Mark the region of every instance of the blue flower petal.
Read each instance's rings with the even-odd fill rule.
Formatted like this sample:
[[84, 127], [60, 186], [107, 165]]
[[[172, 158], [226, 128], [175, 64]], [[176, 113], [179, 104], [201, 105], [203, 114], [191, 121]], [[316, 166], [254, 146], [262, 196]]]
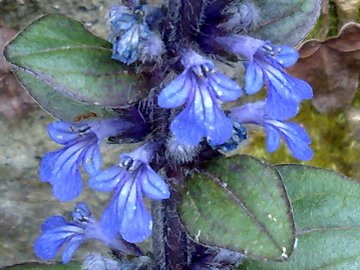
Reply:
[[293, 89], [296, 93], [297, 96], [301, 99], [311, 99], [313, 96], [313, 91], [311, 86], [306, 82], [302, 80], [292, 76], [290, 75], [286, 75], [288, 76], [288, 80], [293, 84]]
[[115, 189], [118, 184], [120, 180], [127, 176], [128, 174], [127, 172], [116, 165], [94, 176], [89, 179], [89, 187], [98, 191], [109, 192]]
[[276, 151], [279, 147], [281, 142], [281, 138], [279, 133], [278, 130], [269, 125], [267, 125], [265, 126], [266, 132], [266, 147], [268, 151], [269, 152], [271, 153]]
[[40, 181], [43, 182], [49, 182], [49, 179], [52, 179], [53, 175], [53, 169], [54, 169], [53, 165], [58, 155], [58, 154], [57, 150], [56, 152], [49, 152], [45, 154], [40, 163], [39, 170]]
[[[101, 226], [106, 233], [110, 237], [115, 237], [118, 232], [119, 234], [122, 220], [124, 215], [125, 207], [132, 185], [137, 185], [136, 184], [133, 178], [126, 177], [119, 183], [114, 194], [112, 199], [106, 208], [102, 215], [101, 220]], [[131, 175], [126, 175], [129, 176]]]
[[213, 123], [206, 126], [207, 132], [207, 138], [211, 143], [213, 145], [220, 145], [224, 143], [230, 139], [232, 137], [233, 133], [233, 125], [230, 119], [225, 116], [224, 112], [219, 109], [215, 107], [214, 106], [212, 114], [214, 119], [210, 122]]
[[54, 179], [52, 183], [51, 182], [53, 189], [52, 187], [53, 194], [57, 199], [63, 202], [72, 200], [73, 199], [79, 196], [83, 187], [82, 179], [76, 164], [72, 166], [70, 170], [64, 171], [59, 177], [59, 179]]
[[292, 122], [286, 123], [280, 121], [274, 120], [267, 120], [266, 123], [279, 132], [285, 141], [289, 149], [295, 158], [302, 160], [310, 160], [313, 156], [313, 152], [309, 145], [311, 143], [311, 139], [303, 128], [297, 124]]
[[82, 234], [83, 230], [73, 225], [66, 225], [54, 229], [50, 231], [45, 232], [37, 238], [34, 244], [34, 248], [35, 254], [39, 257], [44, 260], [50, 260], [54, 258], [61, 247], [66, 242], [69, 237], [72, 237], [77, 234], [80, 235]]
[[73, 131], [72, 127], [73, 125], [72, 123], [60, 121], [56, 121], [48, 125], [48, 133], [50, 138], [54, 141], [60, 144], [65, 144], [77, 138], [78, 137], [78, 133]]
[[202, 138], [206, 133], [205, 128], [202, 124], [195, 111], [195, 107], [192, 102], [186, 106], [186, 107], [180, 114], [175, 117], [171, 124], [171, 129], [178, 141], [192, 146], [196, 146], [200, 142]]
[[63, 216], [57, 215], [59, 216], [52, 216], [48, 218], [47, 219], [41, 226], [41, 230], [44, 232], [54, 229], [61, 226], [67, 225], [67, 221], [65, 220]]
[[95, 138], [91, 138], [92, 142], [87, 138], [82, 141], [76, 141], [71, 144], [70, 143], [60, 150], [46, 154], [42, 160], [40, 166], [40, 176], [42, 181], [51, 183], [53, 186], [53, 192], [55, 197], [62, 201], [67, 201], [76, 197], [80, 194], [82, 187], [82, 178], [79, 171], [79, 166], [84, 154], [84, 150], [86, 150], [88, 145], [89, 144], [93, 143]]
[[228, 77], [221, 73], [217, 72], [213, 73], [215, 74], [210, 74], [208, 77], [209, 83], [212, 90], [214, 90], [216, 94], [218, 99], [225, 102], [233, 101], [240, 97], [242, 94], [242, 90], [240, 86], [234, 81], [228, 78]]
[[76, 250], [84, 240], [84, 237], [80, 235], [78, 235], [71, 238], [72, 239], [68, 242], [67, 242], [66, 246], [63, 251], [62, 260], [62, 261], [64, 264], [68, 263], [71, 259], [73, 255]]
[[279, 70], [270, 66], [266, 68], [267, 83], [268, 89], [268, 94], [266, 106], [266, 114], [275, 119], [282, 120], [290, 118], [294, 116], [298, 113], [299, 105], [302, 99], [302, 90], [296, 88], [297, 84], [300, 83], [300, 80], [293, 78], [286, 74], [283, 70]]
[[40, 237], [36, 239], [33, 246], [36, 256], [42, 259], [43, 260], [50, 260], [54, 258], [59, 250], [66, 239], [60, 237], [56, 240], [54, 239], [50, 241], [46, 235], [41, 235]]
[[299, 109], [299, 101], [292, 99], [286, 99], [282, 94], [275, 90], [275, 89], [272, 85], [268, 85], [268, 95], [266, 101], [265, 111], [266, 115], [270, 116], [271, 118], [281, 120], [285, 120], [295, 116], [298, 113]]
[[109, 204], [103, 212], [100, 221], [101, 227], [105, 234], [112, 238], [116, 237], [119, 231], [122, 213], [118, 214], [118, 202], [119, 198], [118, 193], [115, 193]]
[[168, 186], [165, 182], [151, 167], [147, 165], [148, 166], [144, 166], [138, 174], [137, 180], [141, 183], [141, 186], [142, 190], [148, 198], [149, 198], [157, 200], [166, 199], [170, 197], [170, 192]]
[[299, 53], [292, 47], [283, 45], [281, 46], [273, 46], [273, 48], [275, 52], [276, 53], [274, 57], [278, 63], [280, 63], [283, 67], [287, 68], [292, 66], [298, 61], [299, 57]]
[[176, 137], [178, 141], [189, 145], [196, 146], [204, 136], [215, 145], [225, 143], [232, 135], [232, 126], [231, 122], [218, 107], [215, 94], [207, 89], [203, 82], [199, 82], [194, 90], [193, 97], [190, 97], [191, 102], [189, 102], [187, 106], [173, 121], [171, 125], [171, 129]]
[[[132, 202], [126, 206], [122, 222], [121, 223], [121, 234], [124, 239], [125, 240], [131, 243], [143, 242], [145, 240], [151, 235], [152, 229], [152, 219], [150, 215], [144, 205], [140, 187], [136, 188], [133, 188], [129, 197], [129, 202]], [[135, 201], [132, 199], [135, 198]], [[135, 202], [135, 204], [132, 203]]]
[[258, 92], [263, 87], [264, 79], [264, 74], [261, 67], [255, 63], [251, 63], [247, 66], [245, 76], [245, 90], [247, 94], [254, 94]]
[[101, 157], [99, 144], [95, 141], [90, 145], [87, 146], [84, 152], [82, 161], [82, 165], [85, 170], [90, 176], [95, 175], [100, 171], [101, 167]]
[[79, 166], [82, 159], [83, 150], [86, 149], [87, 143], [86, 141], [82, 141], [78, 142], [75, 142], [71, 144], [68, 144], [63, 148], [55, 152], [57, 154], [52, 156], [51, 160], [44, 160], [47, 162], [53, 162], [45, 164], [50, 168], [52, 172], [52, 176], [48, 180], [51, 184], [55, 179], [58, 180], [63, 174], [68, 175], [72, 173], [72, 169], [75, 164], [76, 169]]
[[192, 87], [192, 81], [190, 76], [186, 71], [181, 74], [167, 86], [162, 90], [158, 98], [158, 103], [160, 107], [165, 108], [174, 108], [183, 105], [186, 101], [187, 100]]

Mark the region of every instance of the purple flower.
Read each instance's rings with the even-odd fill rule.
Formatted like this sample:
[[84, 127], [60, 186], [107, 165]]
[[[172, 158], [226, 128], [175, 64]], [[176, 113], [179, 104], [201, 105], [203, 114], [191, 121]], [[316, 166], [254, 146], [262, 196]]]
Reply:
[[296, 115], [298, 111], [300, 102], [305, 99], [310, 99], [313, 95], [312, 90], [310, 85], [304, 81], [287, 74], [284, 68], [290, 67], [296, 63], [299, 57], [298, 51], [288, 46], [280, 46], [272, 45], [271, 43], [245, 36], [237, 35], [229, 35], [231, 36], [218, 37], [216, 40], [224, 49], [232, 53], [239, 55], [245, 59], [246, 72], [245, 75], [245, 91], [249, 94], [253, 94], [257, 92], [262, 88], [265, 80], [268, 89], [268, 93], [266, 103], [266, 114], [276, 119], [284, 120], [292, 117]]
[[62, 201], [67, 201], [73, 199], [79, 195], [82, 189], [82, 178], [78, 167], [82, 165], [86, 172], [93, 176], [100, 170], [101, 166], [100, 143], [106, 137], [113, 135], [117, 135], [126, 130], [130, 129], [134, 125], [129, 122], [119, 119], [109, 119], [111, 120], [92, 121], [76, 123], [72, 123], [59, 121], [52, 123], [48, 126], [48, 132], [51, 139], [60, 144], [65, 146], [57, 151], [47, 153], [40, 162], [40, 178], [42, 182], [49, 182], [53, 188], [53, 193], [55, 197]]
[[111, 235], [116, 235], [118, 232], [127, 241], [132, 243], [144, 241], [151, 234], [152, 228], [152, 219], [145, 207], [143, 200], [143, 192], [149, 199], [160, 200], [169, 198], [170, 194], [169, 188], [163, 179], [150, 167], [149, 163], [153, 157], [156, 147], [156, 143], [147, 143], [129, 154], [124, 154], [120, 155], [120, 163], [89, 179], [89, 186], [94, 189], [100, 191], [109, 192], [114, 190], [114, 194], [112, 200], [102, 215], [101, 221], [104, 229]]
[[152, 8], [147, 5], [134, 7], [130, 8], [122, 5], [114, 5], [109, 11], [109, 21], [111, 25], [111, 33], [110, 38], [113, 45], [113, 51], [112, 58], [127, 64], [131, 64], [140, 59], [144, 62], [154, 60], [159, 60], [160, 56], [164, 53], [164, 45], [159, 36], [150, 30], [148, 23], [151, 24], [153, 20], [151, 14], [157, 12], [157, 10]]
[[183, 55], [182, 60], [185, 70], [161, 92], [158, 98], [158, 103], [160, 107], [167, 108], [173, 108], [181, 106], [186, 103], [185, 109], [175, 117], [171, 124], [171, 130], [179, 141], [193, 146], [197, 145], [204, 136], [213, 144], [216, 145], [226, 142], [232, 135], [233, 130], [231, 121], [226, 117], [224, 113], [218, 106], [217, 99], [226, 102], [235, 100], [241, 96], [242, 92], [241, 88], [233, 81], [215, 69], [214, 65], [211, 61], [207, 60], [192, 50], [189, 50]]
[[274, 152], [279, 148], [281, 139], [284, 139], [287, 145], [294, 157], [300, 160], [310, 160], [313, 156], [313, 152], [309, 145], [311, 144], [311, 140], [304, 128], [295, 123], [276, 120], [270, 117], [266, 113], [266, 106], [264, 101], [260, 101], [255, 103], [251, 103], [231, 109], [230, 118], [239, 123], [247, 123], [260, 125], [264, 127], [267, 135], [266, 144], [267, 150], [270, 152]]
[[72, 221], [66, 221], [63, 216], [51, 216], [42, 224], [41, 229], [42, 233], [36, 240], [34, 244], [34, 250], [36, 255], [43, 260], [53, 260], [61, 247], [64, 246], [62, 257], [62, 263], [68, 263], [76, 250], [84, 240], [95, 239], [100, 241], [112, 248], [122, 251], [126, 251], [125, 247], [121, 241], [107, 236], [102, 232], [100, 225], [92, 216], [90, 211], [85, 203], [77, 203], [72, 213], [73, 219]]

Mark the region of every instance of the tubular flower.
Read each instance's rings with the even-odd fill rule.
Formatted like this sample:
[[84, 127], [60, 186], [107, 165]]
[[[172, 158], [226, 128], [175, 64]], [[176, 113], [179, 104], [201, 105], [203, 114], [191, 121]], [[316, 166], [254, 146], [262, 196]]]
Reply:
[[95, 239], [100, 241], [110, 247], [121, 251], [125, 251], [125, 247], [121, 241], [109, 237], [103, 233], [99, 224], [92, 216], [90, 211], [85, 203], [77, 203], [72, 213], [73, 221], [66, 221], [63, 216], [51, 216], [42, 224], [41, 229], [42, 233], [36, 240], [34, 244], [34, 250], [36, 255], [43, 260], [53, 260], [61, 247], [64, 246], [62, 257], [62, 263], [68, 263], [76, 250], [84, 240]]
[[100, 142], [106, 137], [113, 135], [117, 135], [129, 129], [134, 125], [129, 122], [119, 119], [111, 119], [109, 120], [93, 121], [76, 123], [72, 123], [60, 121], [55, 122], [48, 125], [48, 129], [49, 137], [54, 141], [65, 146], [57, 151], [47, 153], [42, 159], [40, 165], [40, 178], [42, 182], [48, 182], [52, 185], [54, 196], [60, 200], [65, 201], [73, 199], [79, 195], [82, 189], [82, 178], [79, 169], [81, 164], [85, 171], [91, 175], [98, 173], [101, 167]]
[[173, 81], [168, 86], [163, 89], [158, 98], [158, 103], [160, 107], [167, 108], [173, 108], [181, 106], [186, 103], [185, 109], [175, 117], [171, 124], [171, 130], [180, 142], [195, 146], [200, 142], [203, 137], [215, 145], [221, 144], [227, 141], [232, 135], [233, 130], [232, 123], [225, 115], [223, 111], [218, 106], [217, 99], [226, 102], [235, 100], [242, 95], [242, 90], [235, 82], [216, 70], [213, 63], [190, 49], [183, 55], [182, 60], [185, 70]]
[[299, 57], [298, 51], [288, 46], [279, 46], [273, 45], [269, 42], [262, 41], [251, 37], [238, 35], [232, 35], [217, 38], [217, 43], [229, 52], [239, 55], [245, 59], [245, 65], [246, 69], [245, 78], [245, 91], [249, 94], [253, 94], [259, 91], [263, 86], [265, 81], [268, 91], [266, 103], [266, 114], [276, 119], [284, 120], [295, 116], [298, 112], [300, 102], [305, 99], [311, 99], [313, 94], [311, 86], [306, 82], [287, 74], [284, 68], [288, 68], [296, 63]]
[[101, 220], [103, 228], [111, 235], [115, 235], [119, 232], [126, 241], [134, 243], [143, 241], [150, 236], [152, 229], [152, 219], [145, 206], [143, 200], [143, 192], [149, 199], [160, 200], [169, 198], [170, 194], [169, 188], [163, 179], [150, 167], [149, 163], [152, 159], [156, 148], [156, 143], [148, 143], [128, 154], [124, 154], [120, 155], [120, 161], [118, 165], [112, 167], [93, 177], [89, 181], [90, 188], [100, 191], [109, 192], [114, 190], [114, 194], [110, 203], [104, 212]]
[[280, 120], [276, 120], [268, 116], [265, 111], [265, 101], [260, 101], [255, 103], [250, 103], [239, 107], [231, 108], [230, 118], [234, 121], [245, 124], [246, 123], [261, 125], [265, 128], [267, 138], [266, 143], [267, 150], [270, 152], [274, 152], [279, 148], [281, 139], [284, 139], [290, 151], [294, 157], [300, 160], [310, 160], [313, 156], [313, 150], [310, 148], [311, 140], [304, 128], [297, 124], [292, 122], [287, 122]]

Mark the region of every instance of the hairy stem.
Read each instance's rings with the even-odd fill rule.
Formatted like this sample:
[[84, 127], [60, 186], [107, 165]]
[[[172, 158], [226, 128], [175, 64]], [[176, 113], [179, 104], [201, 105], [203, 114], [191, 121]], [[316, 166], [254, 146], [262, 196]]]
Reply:
[[160, 202], [154, 202], [152, 205], [152, 211], [154, 223], [153, 226], [153, 242], [154, 264], [154, 269], [159, 270], [175, 270], [188, 269], [189, 263], [187, 236], [183, 229], [176, 211], [177, 204], [178, 204], [176, 192], [173, 192], [170, 199]]

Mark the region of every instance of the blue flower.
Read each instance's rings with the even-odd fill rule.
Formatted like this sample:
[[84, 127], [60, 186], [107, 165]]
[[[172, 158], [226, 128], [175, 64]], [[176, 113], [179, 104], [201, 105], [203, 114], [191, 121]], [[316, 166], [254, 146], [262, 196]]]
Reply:
[[239, 107], [231, 108], [230, 119], [239, 123], [247, 123], [260, 125], [265, 128], [267, 137], [266, 142], [266, 147], [269, 152], [274, 152], [280, 147], [281, 138], [284, 139], [289, 149], [295, 158], [302, 160], [310, 160], [313, 156], [313, 150], [310, 148], [311, 140], [304, 128], [297, 124], [292, 122], [287, 122], [273, 119], [266, 114], [266, 106], [264, 101], [260, 101], [255, 103], [250, 103]]
[[152, 220], [151, 216], [146, 209], [143, 200], [143, 192], [149, 199], [160, 200], [169, 198], [170, 194], [169, 188], [163, 179], [150, 167], [149, 163], [153, 157], [156, 146], [155, 143], [147, 143], [129, 154], [124, 154], [120, 155], [120, 163], [89, 179], [89, 186], [94, 189], [100, 191], [109, 192], [114, 190], [114, 194], [110, 203], [102, 215], [101, 222], [104, 229], [111, 235], [121, 234], [122, 238], [129, 242], [141, 242], [151, 235], [152, 227]]
[[62, 257], [62, 263], [68, 263], [76, 250], [84, 240], [95, 239], [101, 241], [109, 247], [122, 251], [126, 251], [125, 247], [121, 241], [109, 237], [102, 232], [98, 222], [93, 218], [90, 211], [85, 203], [77, 203], [72, 213], [73, 219], [72, 221], [66, 221], [63, 216], [51, 216], [42, 224], [41, 229], [42, 233], [36, 240], [34, 244], [34, 250], [36, 255], [43, 260], [53, 260], [61, 247], [64, 246]]
[[218, 106], [217, 99], [227, 102], [235, 100], [242, 95], [242, 90], [236, 83], [215, 69], [213, 63], [191, 50], [189, 50], [183, 55], [182, 60], [185, 70], [173, 81], [168, 86], [163, 89], [158, 98], [158, 103], [160, 107], [167, 108], [173, 108], [181, 106], [186, 103], [185, 109], [175, 117], [171, 124], [171, 130], [180, 142], [195, 146], [205, 137], [215, 145], [221, 144], [227, 141], [232, 135], [233, 130], [232, 123], [225, 115], [223, 111]]
[[313, 94], [311, 86], [306, 82], [287, 74], [284, 68], [288, 68], [296, 63], [299, 57], [298, 52], [290, 46], [280, 46], [272, 45], [271, 43], [245, 36], [237, 35], [231, 35], [217, 38], [217, 42], [225, 49], [230, 52], [245, 58], [246, 73], [245, 74], [245, 91], [249, 94], [253, 94], [259, 91], [263, 86], [264, 82], [267, 84], [268, 92], [266, 103], [266, 114], [276, 119], [284, 120], [295, 116], [298, 112], [300, 102], [305, 99], [311, 99]]
[[62, 201], [68, 201], [78, 196], [82, 189], [82, 178], [78, 167], [82, 165], [86, 172], [93, 176], [100, 170], [101, 166], [100, 143], [106, 137], [119, 134], [123, 131], [130, 129], [133, 125], [129, 122], [119, 119], [111, 119], [109, 120], [93, 121], [76, 123], [72, 123], [60, 121], [52, 123], [48, 126], [48, 132], [51, 139], [60, 144], [65, 146], [57, 151], [47, 153], [40, 162], [40, 178], [42, 182], [49, 182], [53, 188], [53, 193], [55, 197]]
[[113, 51], [112, 58], [127, 64], [131, 64], [140, 59], [144, 62], [152, 60], [158, 60], [160, 56], [164, 53], [164, 45], [159, 36], [150, 30], [148, 23], [149, 21], [150, 25], [153, 20], [151, 15], [157, 11], [152, 9], [147, 5], [130, 8], [122, 5], [114, 5], [109, 11], [109, 21], [111, 25], [111, 32], [110, 39], [113, 44]]

